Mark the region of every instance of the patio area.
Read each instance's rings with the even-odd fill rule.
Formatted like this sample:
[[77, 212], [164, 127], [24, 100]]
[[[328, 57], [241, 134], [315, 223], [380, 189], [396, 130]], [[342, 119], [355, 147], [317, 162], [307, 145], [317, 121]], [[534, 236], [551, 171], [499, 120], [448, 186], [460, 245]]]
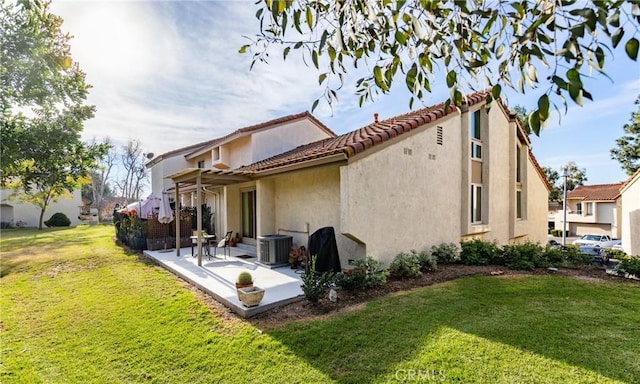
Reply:
[[[144, 254], [160, 265], [207, 293], [239, 315], [247, 318], [276, 307], [304, 298], [301, 288], [301, 271], [292, 270], [287, 266], [276, 268], [261, 265], [256, 258], [244, 249], [233, 247], [229, 248], [231, 256], [224, 257], [222, 250], [218, 249], [216, 257], [210, 258], [203, 254], [201, 268], [197, 264], [197, 256], [192, 256], [190, 247], [180, 248], [180, 256], [176, 256], [176, 249], [151, 251], [145, 249]], [[255, 286], [265, 289], [264, 298], [258, 306], [249, 308], [245, 307], [238, 299], [235, 284], [236, 278], [241, 271], [247, 271], [252, 274]]]

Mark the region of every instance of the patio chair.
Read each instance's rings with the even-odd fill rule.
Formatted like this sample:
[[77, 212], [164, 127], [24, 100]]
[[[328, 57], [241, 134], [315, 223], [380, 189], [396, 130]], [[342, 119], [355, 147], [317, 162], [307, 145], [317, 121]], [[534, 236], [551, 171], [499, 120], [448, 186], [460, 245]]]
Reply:
[[214, 242], [214, 251], [213, 256], [215, 257], [217, 254], [217, 248], [223, 248], [223, 253], [226, 260], [227, 253], [227, 249], [230, 257], [230, 242], [232, 235], [233, 231], [228, 231], [230, 232], [227, 232], [222, 240], [216, 244]]

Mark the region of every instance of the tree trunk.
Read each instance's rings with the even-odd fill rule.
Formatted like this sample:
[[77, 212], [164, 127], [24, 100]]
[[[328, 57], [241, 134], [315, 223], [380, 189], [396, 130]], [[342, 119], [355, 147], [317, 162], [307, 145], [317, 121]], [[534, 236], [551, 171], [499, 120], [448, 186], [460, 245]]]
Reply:
[[45, 211], [46, 208], [41, 208], [41, 210], [39, 220], [39, 225], [38, 229], [41, 230], [43, 229], [43, 219]]

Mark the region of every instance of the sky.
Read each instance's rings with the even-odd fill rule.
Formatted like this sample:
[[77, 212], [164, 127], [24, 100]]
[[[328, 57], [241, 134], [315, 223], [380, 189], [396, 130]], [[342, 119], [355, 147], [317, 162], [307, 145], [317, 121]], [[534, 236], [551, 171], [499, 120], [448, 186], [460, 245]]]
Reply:
[[[259, 31], [254, 1], [112, 1], [108, 2], [54, 0], [50, 10], [64, 19], [63, 31], [72, 35], [71, 46], [72, 57], [87, 74], [87, 82], [93, 86], [87, 102], [97, 107], [96, 117], [86, 123], [83, 138], [87, 140], [109, 137], [120, 147], [130, 139], [140, 139], [145, 153], [161, 154], [170, 150], [223, 136], [239, 128], [311, 109], [313, 101], [322, 95], [316, 69], [305, 65], [300, 57], [291, 53], [285, 62], [279, 53], [273, 54], [268, 64], [257, 63], [250, 71], [252, 54], [239, 54], [238, 49]], [[611, 159], [610, 152], [635, 108], [634, 101], [640, 93], [640, 65], [630, 60], [619, 48], [608, 57], [605, 69], [613, 82], [602, 75], [587, 79], [584, 86], [594, 95], [594, 102], [587, 101], [582, 108], [569, 101], [568, 113], [553, 117], [539, 136], [532, 135], [532, 148], [539, 164], [557, 169], [571, 160], [586, 170], [587, 184], [617, 183], [628, 179], [618, 162]], [[360, 107], [354, 93], [357, 76], [352, 76], [339, 94], [339, 102], [331, 109], [322, 101], [313, 114], [339, 135], [372, 123], [375, 112], [383, 119], [408, 112], [409, 94], [401, 81], [389, 94], [380, 96]], [[531, 111], [543, 90], [534, 90], [523, 95], [503, 86], [503, 94], [509, 106], [522, 105]], [[424, 106], [440, 103], [449, 97], [444, 75], [438, 75], [432, 83], [433, 93], [425, 97]]]

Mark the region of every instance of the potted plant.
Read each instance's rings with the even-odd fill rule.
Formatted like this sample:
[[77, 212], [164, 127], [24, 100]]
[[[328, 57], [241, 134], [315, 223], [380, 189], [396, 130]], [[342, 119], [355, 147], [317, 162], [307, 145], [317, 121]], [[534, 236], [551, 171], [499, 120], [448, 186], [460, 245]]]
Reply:
[[252, 276], [249, 272], [245, 271], [241, 271], [237, 278], [236, 285], [236, 289], [251, 287], [253, 286], [253, 280]]
[[265, 290], [258, 287], [252, 286], [250, 287], [240, 288], [237, 290], [239, 299], [245, 307], [253, 307], [258, 305], [261, 301], [264, 296]]

